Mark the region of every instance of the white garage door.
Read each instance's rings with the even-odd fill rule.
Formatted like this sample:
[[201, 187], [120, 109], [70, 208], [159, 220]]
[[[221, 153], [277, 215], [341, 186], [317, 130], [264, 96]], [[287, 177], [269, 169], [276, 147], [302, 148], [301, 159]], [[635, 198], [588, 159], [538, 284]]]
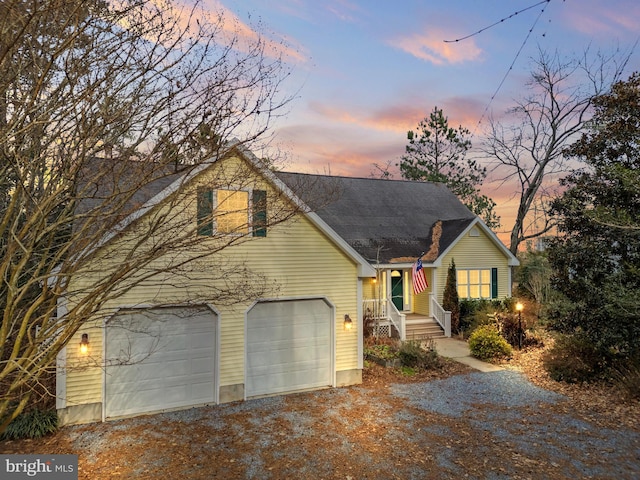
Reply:
[[245, 386], [247, 397], [290, 392], [332, 385], [333, 345], [332, 337], [333, 309], [322, 299], [263, 302], [256, 304], [249, 313], [247, 317], [247, 370]]
[[207, 307], [172, 307], [122, 311], [108, 321], [106, 332], [106, 358], [105, 407], [107, 418], [151, 412], [196, 405], [213, 403], [215, 399], [214, 391], [215, 381], [216, 315]]

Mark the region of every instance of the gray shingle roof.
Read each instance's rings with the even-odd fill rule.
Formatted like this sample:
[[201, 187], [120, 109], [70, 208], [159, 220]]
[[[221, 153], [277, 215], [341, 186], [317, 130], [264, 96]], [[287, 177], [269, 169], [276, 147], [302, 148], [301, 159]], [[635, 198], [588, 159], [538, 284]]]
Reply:
[[77, 178], [77, 192], [74, 228], [79, 229], [87, 220], [96, 224], [96, 228], [102, 223], [109, 226], [137, 210], [154, 196], [166, 188], [179, 178], [185, 175], [185, 171], [175, 173], [171, 165], [161, 165], [150, 162], [140, 162], [116, 158], [100, 158], [96, 157], [87, 160]]
[[[439, 183], [328, 176], [281, 172], [276, 172], [277, 176], [321, 217], [327, 224], [368, 261], [381, 264], [413, 262], [422, 253], [432, 252], [424, 258], [425, 262], [433, 261], [452, 244], [476, 217], [447, 187]], [[318, 201], [327, 196], [327, 192], [331, 192], [327, 201]], [[439, 239], [438, 245], [431, 244]]]

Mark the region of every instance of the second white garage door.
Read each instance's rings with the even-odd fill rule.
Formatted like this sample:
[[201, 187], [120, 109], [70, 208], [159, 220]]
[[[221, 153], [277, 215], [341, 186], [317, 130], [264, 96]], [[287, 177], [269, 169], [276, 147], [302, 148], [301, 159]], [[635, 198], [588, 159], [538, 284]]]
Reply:
[[106, 367], [105, 372], [105, 413], [106, 419], [211, 403], [215, 402], [216, 329], [217, 317], [206, 305], [185, 307], [155, 308], [121, 311], [107, 322], [105, 340]]
[[247, 397], [291, 392], [333, 385], [333, 328], [334, 318], [333, 309], [324, 299], [305, 299], [298, 300], [261, 302], [256, 304], [247, 315], [247, 358], [245, 388]]

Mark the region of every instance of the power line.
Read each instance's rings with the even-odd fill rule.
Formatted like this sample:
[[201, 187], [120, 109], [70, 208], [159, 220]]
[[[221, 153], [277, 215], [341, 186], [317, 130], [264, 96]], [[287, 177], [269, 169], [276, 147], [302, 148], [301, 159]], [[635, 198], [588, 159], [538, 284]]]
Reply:
[[552, 0], [542, 0], [542, 1], [518, 11], [496, 22], [473, 33], [463, 37], [457, 39], [451, 40], [444, 40], [445, 43], [453, 43], [465, 40], [472, 37], [477, 35], [514, 17], [519, 14], [534, 8], [540, 5], [550, 2]]
[[546, 0], [528, 8], [532, 8], [542, 4], [546, 4], [540, 11], [524, 39], [514, 58], [495, 91], [486, 106], [472, 134], [472, 137], [479, 127], [487, 114], [494, 100], [500, 91], [506, 81], [521, 53], [528, 42], [529, 39], [540, 19], [544, 13], [550, 1], [551, 0]]
[[474, 137], [477, 130], [486, 116], [494, 100], [500, 91], [507, 79], [520, 55], [539, 21], [551, 0], [543, 0], [530, 6], [515, 12], [509, 16], [505, 17], [500, 20], [469, 35], [453, 40], [444, 40], [445, 43], [453, 43], [463, 41], [479, 34], [514, 17], [519, 14], [537, 7], [541, 5], [544, 5], [530, 28], [508, 69], [502, 78], [498, 86], [486, 106], [470, 137]]

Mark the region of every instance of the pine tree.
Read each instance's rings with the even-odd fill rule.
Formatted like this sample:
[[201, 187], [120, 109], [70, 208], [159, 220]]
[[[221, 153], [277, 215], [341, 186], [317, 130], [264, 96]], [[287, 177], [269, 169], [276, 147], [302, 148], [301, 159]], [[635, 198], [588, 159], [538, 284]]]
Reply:
[[495, 202], [478, 191], [487, 174], [487, 169], [465, 155], [471, 149], [470, 132], [461, 126], [457, 129], [449, 126], [448, 119], [439, 108], [435, 107], [432, 113], [419, 123], [417, 132], [409, 131], [407, 137], [409, 141], [404, 155], [398, 165], [403, 178], [410, 180], [436, 182], [444, 183], [472, 212], [481, 217], [490, 228], [498, 228], [500, 224], [499, 218], [494, 210]]

